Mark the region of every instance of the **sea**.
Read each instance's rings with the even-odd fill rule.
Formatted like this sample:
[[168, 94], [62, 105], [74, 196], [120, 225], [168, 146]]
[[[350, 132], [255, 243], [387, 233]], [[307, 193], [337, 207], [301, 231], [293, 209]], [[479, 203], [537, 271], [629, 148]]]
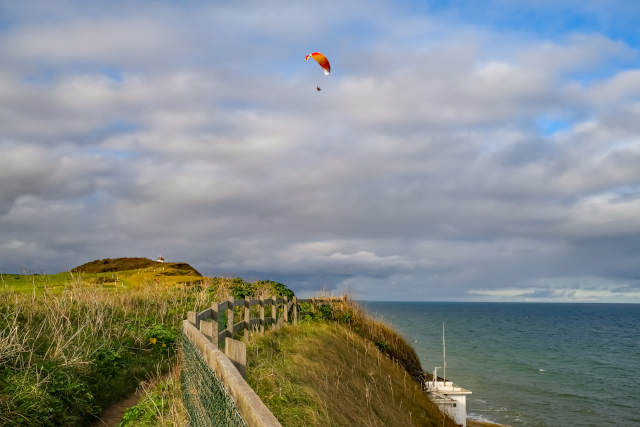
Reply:
[[[416, 349], [424, 370], [432, 373], [435, 366], [443, 367], [443, 322], [446, 347], [446, 379], [473, 392], [467, 398], [467, 417], [518, 427], [566, 427], [640, 426], [640, 304], [484, 303], [424, 302], [363, 302], [370, 314], [376, 315], [394, 326]], [[438, 377], [443, 375], [442, 369], [438, 369]]]

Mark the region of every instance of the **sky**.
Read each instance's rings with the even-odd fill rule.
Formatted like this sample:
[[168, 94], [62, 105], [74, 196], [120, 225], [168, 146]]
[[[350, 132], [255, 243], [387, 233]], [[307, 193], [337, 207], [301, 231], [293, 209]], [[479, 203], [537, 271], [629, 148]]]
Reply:
[[[303, 297], [323, 289], [365, 300], [551, 302], [640, 302], [640, 2], [619, 0], [367, 1], [280, 2], [272, 1], [0, 1], [0, 272], [13, 273], [24, 271], [56, 273], [99, 258], [145, 257], [187, 262], [206, 275], [278, 280]], [[319, 50], [332, 62], [330, 76], [305, 55]]]

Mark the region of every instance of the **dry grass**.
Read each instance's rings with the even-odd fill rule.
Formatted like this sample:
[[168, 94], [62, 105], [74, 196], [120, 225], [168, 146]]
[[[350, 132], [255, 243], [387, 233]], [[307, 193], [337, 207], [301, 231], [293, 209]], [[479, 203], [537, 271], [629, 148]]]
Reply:
[[[0, 424], [16, 422], [20, 418], [29, 425], [78, 425], [100, 412], [102, 407], [132, 392], [139, 382], [153, 375], [157, 365], [165, 372], [174, 353], [172, 345], [188, 310], [204, 310], [217, 288], [210, 279], [196, 285], [147, 282], [131, 289], [105, 288], [75, 273], [60, 291], [27, 294], [8, 291], [0, 292]], [[154, 344], [149, 341], [151, 336], [159, 338]]]
[[[196, 282], [174, 283], [171, 277], [161, 277], [161, 281], [145, 281], [127, 288], [114, 287], [91, 275], [70, 273], [69, 279], [53, 292], [46, 288], [39, 292], [14, 292], [7, 285], [0, 290], [0, 425], [23, 422], [35, 426], [64, 425], [81, 425], [99, 413], [103, 407], [132, 393], [140, 382], [167, 371], [175, 356], [174, 344], [187, 311], [200, 311], [210, 306], [211, 301], [226, 299], [237, 284], [234, 279], [189, 277]], [[153, 387], [159, 396], [167, 396], [177, 390], [171, 378]], [[274, 290], [258, 284], [257, 291], [272, 295]], [[175, 422], [162, 411], [157, 422]]]
[[[405, 369], [415, 381], [422, 384], [427, 377], [421, 366], [419, 358], [413, 347], [393, 327], [381, 320], [368, 315], [362, 307], [354, 299], [350, 298], [330, 303], [331, 311], [331, 319], [340, 320], [348, 324], [349, 329], [369, 341], [375, 344], [377, 348]], [[328, 294], [322, 294], [321, 297], [328, 298]]]
[[[303, 322], [298, 326], [288, 326], [253, 338], [248, 349], [248, 381], [285, 427], [302, 426], [455, 426], [452, 420], [443, 416], [422, 390], [422, 386], [412, 378], [397, 360], [392, 360], [371, 341], [344, 324], [336, 321]], [[377, 328], [370, 331], [390, 340], [387, 329], [376, 323]]]

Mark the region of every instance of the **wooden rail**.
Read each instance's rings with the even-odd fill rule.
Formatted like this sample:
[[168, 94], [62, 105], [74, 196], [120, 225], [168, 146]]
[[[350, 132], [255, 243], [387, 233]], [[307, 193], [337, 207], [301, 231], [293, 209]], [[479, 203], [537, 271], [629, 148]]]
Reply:
[[[302, 316], [314, 314], [320, 306], [338, 302], [346, 302], [347, 296], [340, 297], [334, 297], [298, 299], [294, 296], [291, 302], [286, 295], [282, 298], [271, 297], [255, 299], [235, 299], [231, 295], [227, 301], [211, 303], [211, 307], [199, 312], [189, 311], [186, 318], [219, 348], [226, 338], [232, 338], [236, 332], [244, 330], [244, 339], [247, 343], [253, 326], [258, 326], [259, 333], [263, 334], [270, 323], [276, 329], [280, 323], [285, 324], [292, 322], [296, 325]], [[244, 307], [244, 319], [234, 324], [235, 307]], [[227, 326], [225, 330], [218, 332], [221, 313], [226, 310]], [[251, 306], [259, 306], [259, 317], [251, 318]], [[300, 305], [310, 303], [311, 311], [300, 311]], [[271, 316], [265, 316], [266, 306], [271, 308]]]

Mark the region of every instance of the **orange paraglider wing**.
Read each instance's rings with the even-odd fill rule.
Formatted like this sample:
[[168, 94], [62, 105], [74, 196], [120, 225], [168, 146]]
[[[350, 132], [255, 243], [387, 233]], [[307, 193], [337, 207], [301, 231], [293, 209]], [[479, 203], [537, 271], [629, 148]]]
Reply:
[[318, 63], [323, 69], [327, 76], [330, 72], [330, 66], [329, 62], [325, 56], [322, 53], [316, 52], [313, 53], [305, 57], [305, 60], [312, 58], [318, 62]]

